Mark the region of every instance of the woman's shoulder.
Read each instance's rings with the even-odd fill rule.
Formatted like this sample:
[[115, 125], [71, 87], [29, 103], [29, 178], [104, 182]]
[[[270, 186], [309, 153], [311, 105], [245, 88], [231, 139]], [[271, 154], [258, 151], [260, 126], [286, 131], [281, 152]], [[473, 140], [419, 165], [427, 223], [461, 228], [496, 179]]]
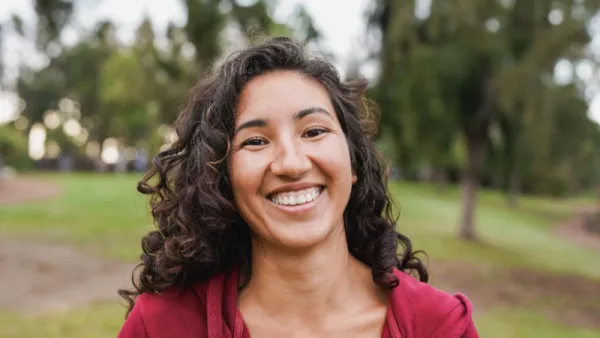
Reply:
[[197, 311], [203, 301], [198, 295], [195, 288], [203, 288], [200, 284], [189, 287], [170, 287], [159, 293], [142, 293], [136, 300], [134, 307], [138, 307], [143, 312], [144, 316], [164, 316], [165, 312], [171, 315], [192, 310]]
[[188, 337], [190, 332], [199, 334], [205, 330], [206, 310], [202, 299], [197, 292], [197, 288], [205, 288], [204, 283], [200, 283], [190, 288], [172, 287], [168, 288], [159, 293], [143, 293], [137, 297], [132, 310], [128, 316], [119, 334], [118, 338], [158, 337], [169, 336], [174, 333], [179, 333], [172, 335], [178, 337]]
[[396, 270], [393, 272], [400, 282], [394, 293], [394, 297], [404, 298], [412, 306], [414, 310], [418, 311], [422, 308], [428, 310], [443, 311], [448, 308], [452, 308], [463, 305], [468, 306], [471, 310], [471, 305], [468, 299], [463, 294], [452, 294], [441, 290], [427, 283], [419, 281], [414, 277], [402, 271]]
[[405, 330], [418, 337], [478, 337], [472, 319], [472, 304], [464, 294], [453, 294], [443, 291], [423, 282], [419, 281], [406, 273], [396, 270], [394, 273], [399, 280], [399, 286], [392, 291], [392, 310], [397, 321], [402, 323]]

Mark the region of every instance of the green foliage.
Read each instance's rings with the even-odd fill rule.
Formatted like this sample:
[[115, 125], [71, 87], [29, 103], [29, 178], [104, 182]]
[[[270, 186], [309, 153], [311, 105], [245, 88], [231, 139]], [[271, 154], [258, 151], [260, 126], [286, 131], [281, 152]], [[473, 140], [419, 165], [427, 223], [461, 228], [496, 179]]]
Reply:
[[188, 38], [195, 48], [196, 58], [201, 68], [206, 68], [212, 60], [216, 59], [220, 55], [222, 47], [218, 38], [225, 26], [227, 17], [220, 11], [219, 6], [220, 1], [208, 1], [186, 0], [184, 1], [187, 8], [187, 23], [184, 28]]
[[74, 0], [34, 0], [34, 7], [38, 20], [36, 40], [38, 47], [45, 50], [51, 42], [56, 42], [58, 39], [63, 28], [66, 26], [70, 19], [74, 9]]
[[138, 58], [132, 51], [126, 53], [115, 53], [107, 60], [102, 71], [103, 75], [100, 86], [100, 96], [106, 110], [105, 114], [107, 128], [113, 134], [124, 138], [129, 145], [145, 138], [149, 135], [148, 125], [149, 115], [146, 109], [146, 102], [148, 98], [153, 97], [156, 91], [154, 87], [157, 82], [149, 77], [153, 74], [145, 71], [144, 67], [139, 63]]
[[[38, 18], [37, 39], [40, 49], [48, 55], [49, 64], [41, 69], [23, 69], [17, 82], [17, 93], [28, 103], [23, 114], [30, 122], [29, 126], [43, 121], [47, 110], [57, 110], [61, 99], [67, 97], [77, 102], [80, 114], [80, 123], [89, 136], [87, 140], [101, 143], [108, 137], [119, 139], [126, 146], [147, 145], [149, 154], [154, 154], [163, 142], [156, 133], [160, 125], [173, 123], [190, 89], [197, 80], [199, 74], [208, 74], [225, 51], [238, 46], [230, 45], [232, 31], [226, 31], [225, 27], [238, 27], [241, 34], [247, 41], [274, 34], [295, 35], [307, 42], [316, 41], [320, 36], [307, 12], [300, 6], [291, 24], [276, 22], [272, 17], [273, 3], [266, 1], [258, 1], [249, 6], [240, 5], [236, 1], [214, 0], [182, 0], [187, 11], [188, 20], [183, 27], [170, 23], [165, 37], [160, 37], [155, 32], [150, 19], [143, 20], [136, 31], [133, 45], [122, 45], [115, 39], [116, 29], [112, 23], [107, 21], [99, 22], [91, 31], [83, 31], [80, 40], [72, 46], [60, 45], [60, 32], [71, 22], [75, 1], [57, 0], [40, 0], [35, 2], [35, 8]], [[61, 134], [53, 132], [50, 138], [73, 151], [82, 151], [85, 147], [74, 149], [71, 142]], [[158, 38], [167, 39], [167, 47], [159, 48], [156, 43]], [[22, 27], [22, 21], [16, 16], [14, 22], [17, 28]]]
[[[586, 58], [585, 49], [591, 38], [586, 28], [600, 7], [600, 1], [558, 1], [550, 2], [527, 0], [513, 2], [499, 1], [480, 2], [472, 0], [432, 1], [429, 16], [415, 17], [414, 2], [380, 0], [372, 6], [370, 14], [371, 28], [381, 32], [381, 49], [377, 55], [381, 66], [381, 75], [372, 93], [383, 113], [384, 128], [396, 135], [394, 144], [399, 157], [409, 159], [399, 164], [409, 171], [411, 166], [431, 166], [446, 170], [461, 168], [467, 169], [471, 163], [466, 151], [468, 145], [485, 143], [486, 155], [479, 178], [495, 182], [496, 187], [510, 190], [559, 195], [574, 193], [599, 181], [597, 160], [600, 156], [600, 148], [595, 140], [599, 137], [598, 126], [587, 117], [588, 103], [582, 99], [583, 85], [577, 82], [567, 85], [558, 85], [551, 80], [556, 61], [564, 59], [576, 62]], [[550, 22], [549, 17], [558, 11], [562, 14], [562, 21]]]
[[18, 79], [17, 86], [18, 95], [28, 104], [22, 114], [27, 117], [31, 124], [43, 122], [43, 117], [45, 112], [50, 109], [57, 107], [59, 101], [63, 93], [65, 85], [65, 77], [63, 73], [55, 67], [48, 67], [36, 72], [28, 70]]
[[28, 155], [27, 138], [19, 131], [15, 129], [10, 125], [0, 125], [0, 157], [2, 157], [3, 164], [9, 166], [13, 167], [18, 170], [25, 170], [31, 168], [32, 162]]

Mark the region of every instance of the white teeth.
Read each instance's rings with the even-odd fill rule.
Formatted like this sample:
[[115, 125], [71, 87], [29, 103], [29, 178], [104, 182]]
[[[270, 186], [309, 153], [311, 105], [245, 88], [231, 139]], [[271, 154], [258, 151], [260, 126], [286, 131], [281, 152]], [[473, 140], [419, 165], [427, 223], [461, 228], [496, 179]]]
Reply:
[[314, 200], [319, 196], [321, 192], [320, 188], [315, 187], [294, 192], [288, 192], [277, 194], [270, 199], [275, 203], [282, 205], [289, 205], [291, 206], [303, 204], [310, 202]]

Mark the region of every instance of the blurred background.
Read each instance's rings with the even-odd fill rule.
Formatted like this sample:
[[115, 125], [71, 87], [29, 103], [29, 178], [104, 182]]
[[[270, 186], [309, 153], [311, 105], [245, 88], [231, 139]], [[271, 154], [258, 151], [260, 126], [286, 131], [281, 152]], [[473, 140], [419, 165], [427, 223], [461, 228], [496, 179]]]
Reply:
[[125, 313], [115, 291], [130, 284], [130, 272], [140, 253], [140, 236], [153, 227], [146, 201], [134, 188], [155, 153], [175, 140], [171, 126], [191, 86], [232, 52], [263, 36], [290, 35], [332, 60], [345, 80], [363, 76], [371, 80], [369, 96], [380, 106], [382, 125], [376, 141], [392, 164], [390, 189], [401, 210], [399, 229], [413, 240], [415, 247], [426, 251], [434, 285], [447, 291], [466, 293], [474, 302], [476, 323], [483, 337], [600, 337], [600, 14], [600, 0], [168, 0], [0, 0], [0, 337], [116, 337]]

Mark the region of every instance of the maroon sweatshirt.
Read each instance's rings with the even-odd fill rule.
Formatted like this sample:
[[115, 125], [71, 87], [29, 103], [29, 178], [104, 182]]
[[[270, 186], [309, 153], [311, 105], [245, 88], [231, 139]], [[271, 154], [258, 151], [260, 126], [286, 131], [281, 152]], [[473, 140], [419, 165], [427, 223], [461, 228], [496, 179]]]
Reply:
[[[139, 296], [133, 309], [119, 333], [118, 338], [251, 338], [237, 307], [237, 276], [235, 272], [215, 276], [206, 282], [199, 283], [189, 290], [182, 291], [172, 288], [160, 294], [143, 294]], [[479, 338], [472, 319], [472, 306], [468, 299], [461, 294], [451, 295], [420, 282], [405, 273], [395, 270], [395, 274], [401, 283], [392, 292], [388, 307], [387, 315], [381, 338]]]

